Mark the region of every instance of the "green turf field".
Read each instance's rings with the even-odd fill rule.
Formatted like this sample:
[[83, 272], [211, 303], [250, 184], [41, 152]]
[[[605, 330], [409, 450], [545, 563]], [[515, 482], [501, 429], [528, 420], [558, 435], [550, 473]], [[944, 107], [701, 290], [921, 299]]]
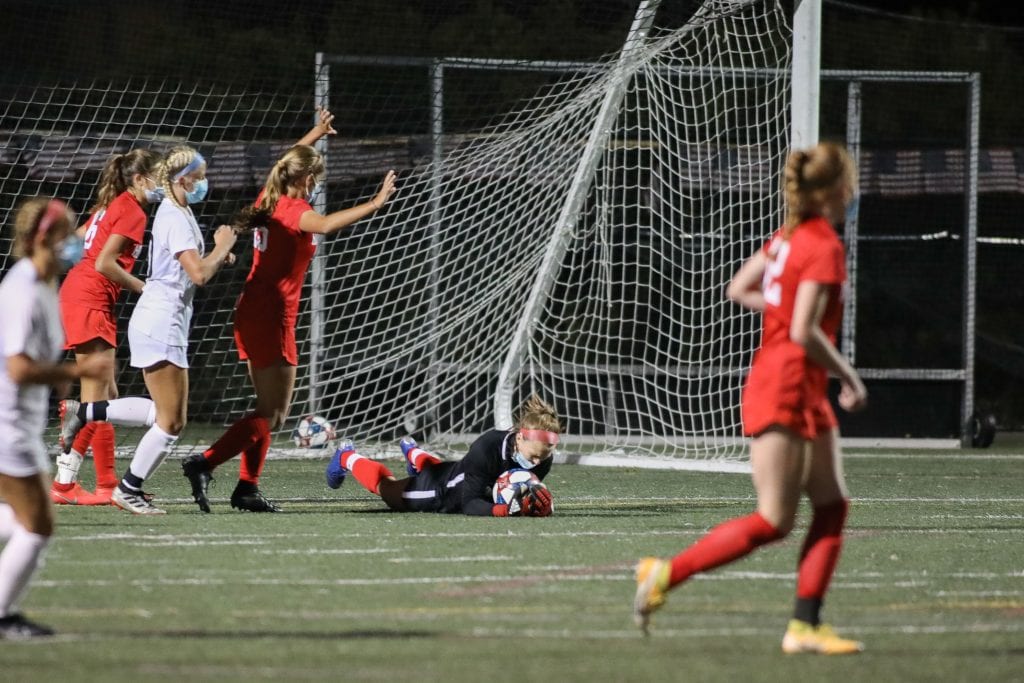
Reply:
[[213, 485], [214, 514], [202, 515], [188, 499], [178, 460], [170, 460], [148, 484], [170, 514], [159, 518], [134, 517], [115, 509], [60, 508], [58, 536], [24, 606], [25, 613], [60, 630], [59, 638], [43, 643], [0, 643], [0, 679], [7, 681], [260, 681], [825, 681], [1024, 681], [1024, 561], [1021, 456], [995, 450], [982, 452], [855, 454], [846, 461], [853, 498], [848, 539], [825, 613], [842, 633], [865, 640], [867, 652], [851, 657], [784, 656], [778, 647], [791, 607], [795, 558], [804, 527], [782, 542], [679, 588], [655, 617], [652, 637], [643, 639], [631, 624], [632, 565], [642, 554], [673, 554], [711, 525], [752, 509], [752, 490], [747, 475], [557, 467], [547, 481], [556, 497], [556, 515], [548, 519], [493, 519], [391, 513], [351, 480], [337, 493], [324, 488], [321, 461], [270, 461], [264, 475], [263, 490], [286, 507], [282, 515], [235, 513], [227, 504], [237, 466], [229, 462]]

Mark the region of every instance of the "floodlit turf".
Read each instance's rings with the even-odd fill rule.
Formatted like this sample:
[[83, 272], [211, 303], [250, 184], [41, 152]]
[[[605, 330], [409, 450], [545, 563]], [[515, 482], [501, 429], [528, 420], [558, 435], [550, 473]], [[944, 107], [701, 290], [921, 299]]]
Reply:
[[795, 559], [804, 527], [780, 543], [678, 588], [654, 618], [651, 638], [642, 638], [631, 623], [632, 565], [643, 554], [673, 554], [715, 523], [750, 510], [754, 500], [747, 475], [557, 467], [547, 481], [556, 498], [556, 515], [549, 519], [482, 519], [441, 515], [393, 514], [351, 480], [335, 493], [323, 485], [323, 461], [271, 461], [262, 488], [286, 509], [279, 515], [240, 514], [227, 506], [237, 462], [223, 466], [212, 489], [214, 514], [204, 515], [190, 502], [178, 460], [169, 461], [148, 484], [169, 515], [137, 518], [112, 508], [61, 508], [58, 537], [23, 607], [27, 614], [59, 629], [60, 637], [47, 643], [0, 643], [0, 679], [14, 681], [263, 681], [822, 681], [1010, 681], [1024, 678], [1024, 558], [1020, 456], [971, 453], [852, 454], [846, 464], [853, 502], [848, 540], [825, 614], [843, 634], [866, 641], [865, 654], [842, 658], [782, 655], [778, 647], [791, 609]]

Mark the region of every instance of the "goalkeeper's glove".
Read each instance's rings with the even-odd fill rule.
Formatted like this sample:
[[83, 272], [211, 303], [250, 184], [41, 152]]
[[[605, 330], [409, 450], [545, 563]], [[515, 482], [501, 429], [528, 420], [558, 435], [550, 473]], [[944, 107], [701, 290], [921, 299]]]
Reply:
[[545, 517], [550, 516], [553, 512], [553, 499], [550, 491], [542, 484], [535, 484], [531, 486], [523, 497], [524, 503], [524, 514], [536, 517]]

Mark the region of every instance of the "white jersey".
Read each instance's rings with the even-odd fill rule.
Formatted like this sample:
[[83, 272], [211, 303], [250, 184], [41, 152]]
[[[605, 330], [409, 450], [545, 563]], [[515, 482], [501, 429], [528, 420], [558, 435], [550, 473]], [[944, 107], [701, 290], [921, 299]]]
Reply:
[[154, 218], [150, 239], [149, 272], [144, 289], [130, 317], [129, 329], [168, 346], [187, 347], [195, 287], [176, 256], [187, 250], [196, 250], [200, 257], [204, 256], [205, 245], [201, 231], [190, 208], [179, 207], [171, 198], [164, 198], [161, 203]]
[[7, 373], [6, 358], [23, 354], [38, 362], [55, 362], [63, 353], [64, 339], [56, 288], [40, 278], [34, 264], [25, 257], [14, 265], [0, 284], [0, 346], [3, 352], [4, 367], [0, 375], [0, 473], [21, 477], [48, 470], [49, 464], [43, 434], [47, 420], [50, 386], [37, 384], [16, 385]]

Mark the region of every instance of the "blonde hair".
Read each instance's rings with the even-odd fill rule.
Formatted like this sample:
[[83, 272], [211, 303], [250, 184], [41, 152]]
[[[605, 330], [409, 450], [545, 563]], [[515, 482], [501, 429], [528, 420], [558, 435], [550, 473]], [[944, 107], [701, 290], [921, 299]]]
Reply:
[[106, 208], [113, 200], [131, 186], [132, 178], [137, 174], [148, 176], [152, 174], [160, 162], [160, 156], [151, 150], [135, 149], [125, 153], [112, 156], [103, 167], [97, 186], [97, 199], [90, 213]]
[[788, 237], [799, 224], [813, 217], [820, 216], [825, 206], [834, 196], [837, 191], [848, 188], [852, 191], [856, 189], [857, 172], [852, 159], [844, 147], [836, 143], [823, 142], [810, 149], [794, 151], [788, 157], [784, 172], [784, 190], [787, 212], [783, 233]]
[[558, 433], [562, 431], [562, 426], [554, 407], [535, 394], [534, 394], [520, 406], [515, 422], [516, 430], [527, 429], [536, 429]]
[[157, 184], [164, 189], [166, 196], [180, 206], [184, 207], [175, 196], [173, 190], [174, 177], [189, 166], [200, 154], [194, 149], [184, 144], [170, 149], [161, 163], [157, 166], [156, 180]]
[[263, 192], [258, 205], [244, 208], [232, 221], [232, 227], [238, 232], [247, 232], [258, 227], [265, 227], [277, 204], [281, 197], [286, 195], [289, 186], [302, 178], [312, 175], [317, 183], [322, 180], [326, 169], [323, 157], [315, 148], [309, 145], [295, 145], [288, 150], [274, 165], [270, 171], [263, 187]]
[[34, 239], [45, 222], [47, 231], [53, 230], [59, 225], [64, 224], [68, 232], [72, 231], [74, 219], [64, 202], [46, 197], [34, 197], [24, 201], [17, 209], [14, 221], [14, 234], [12, 248], [12, 253], [15, 258], [21, 258], [25, 256], [32, 256]]

